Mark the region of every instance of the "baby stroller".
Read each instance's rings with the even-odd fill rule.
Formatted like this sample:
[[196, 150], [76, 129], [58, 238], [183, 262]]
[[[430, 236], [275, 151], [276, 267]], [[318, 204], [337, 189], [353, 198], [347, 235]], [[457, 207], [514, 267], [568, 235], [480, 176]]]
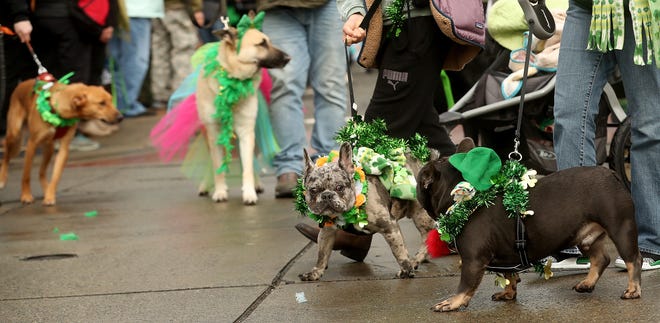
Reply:
[[[520, 102], [520, 95], [505, 97], [503, 83], [512, 72], [510, 68], [511, 51], [501, 46], [490, 37], [487, 37], [487, 50], [483, 53], [492, 57], [492, 62], [485, 70], [477, 82], [448, 111], [440, 115], [440, 122], [450, 128], [462, 124], [465, 135], [474, 139], [481, 145], [494, 149], [504, 161], [513, 150]], [[524, 89], [519, 89], [518, 93], [525, 92], [523, 115], [520, 131], [518, 152], [523, 156], [521, 162], [541, 174], [548, 174], [557, 171], [556, 158], [553, 147], [553, 117], [555, 73], [552, 69], [539, 70], [537, 74], [529, 75]], [[619, 101], [614, 87], [620, 82], [612, 81], [605, 86], [600, 102], [599, 115], [596, 122], [596, 139], [597, 161], [599, 165], [607, 163], [609, 167], [616, 171], [629, 188], [630, 182], [629, 160], [630, 138], [630, 120], [626, 120], [626, 113]], [[617, 128], [608, 150], [607, 143], [608, 128]]]

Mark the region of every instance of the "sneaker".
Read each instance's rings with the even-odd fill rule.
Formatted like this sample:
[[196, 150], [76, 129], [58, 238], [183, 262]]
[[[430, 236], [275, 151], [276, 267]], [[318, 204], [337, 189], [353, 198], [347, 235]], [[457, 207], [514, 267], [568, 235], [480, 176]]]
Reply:
[[575, 270], [590, 269], [589, 257], [560, 254], [555, 256], [551, 256], [545, 259], [552, 259], [551, 269], [566, 270]]
[[96, 150], [100, 148], [100, 144], [99, 143], [88, 138], [81, 134], [77, 134], [72, 140], [69, 147], [69, 150], [74, 151], [91, 151]]
[[[656, 269], [660, 269], [660, 256], [659, 256], [644, 252], [642, 252], [643, 261], [642, 262], [642, 271], [652, 270]], [[617, 257], [614, 264], [616, 268], [627, 269], [625, 263], [621, 257]]]
[[275, 198], [290, 198], [294, 197], [294, 191], [297, 185], [298, 181], [298, 176], [295, 172], [285, 173], [277, 176], [277, 183], [275, 189]]

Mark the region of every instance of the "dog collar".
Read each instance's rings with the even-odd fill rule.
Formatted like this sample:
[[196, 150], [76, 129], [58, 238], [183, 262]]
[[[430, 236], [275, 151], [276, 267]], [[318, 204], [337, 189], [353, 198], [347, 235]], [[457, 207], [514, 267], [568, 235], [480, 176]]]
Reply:
[[448, 208], [446, 212], [437, 218], [436, 225], [441, 240], [449, 242], [461, 233], [463, 227], [472, 213], [479, 207], [488, 207], [494, 204], [495, 197], [499, 194], [503, 194], [503, 203], [509, 218], [516, 218], [519, 214], [522, 218], [535, 213], [528, 209], [528, 188], [534, 187], [537, 181], [535, 170], [529, 170], [516, 160], [508, 160], [499, 172], [490, 179], [493, 185], [486, 191], [477, 191], [469, 182], [461, 182], [450, 192], [455, 203]]
[[[55, 107], [56, 103], [52, 106], [50, 100], [52, 96], [51, 90], [55, 83], [56, 82], [45, 80], [49, 78], [39, 76], [36, 81], [34, 90], [36, 94], [36, 107], [41, 116], [44, 121], [58, 128], [64, 127], [67, 128], [76, 124], [80, 120], [76, 118], [68, 119], [63, 118], [57, 114]], [[69, 84], [69, 78], [74, 74], [72, 72], [57, 80], [58, 83]]]
[[[355, 167], [354, 175], [356, 196], [354, 206], [349, 210], [337, 216], [318, 215], [312, 212], [306, 202], [304, 194], [305, 190], [302, 179], [299, 179], [295, 191], [295, 209], [302, 214], [309, 217], [321, 226], [335, 226], [341, 229], [345, 229], [352, 227], [361, 232], [366, 232], [362, 229], [367, 225], [367, 215], [365, 209], [367, 198], [368, 185], [365, 174], [361, 167]], [[328, 156], [320, 157], [316, 160], [316, 165], [320, 167], [329, 162], [333, 162], [337, 160], [339, 156], [338, 151], [331, 151]]]

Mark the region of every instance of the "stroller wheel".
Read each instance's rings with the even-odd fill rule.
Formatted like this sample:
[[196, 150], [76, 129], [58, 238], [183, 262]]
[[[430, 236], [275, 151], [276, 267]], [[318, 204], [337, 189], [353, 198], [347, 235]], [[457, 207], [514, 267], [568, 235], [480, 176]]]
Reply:
[[628, 189], [630, 190], [631, 186], [630, 152], [631, 142], [631, 125], [630, 118], [626, 118], [617, 128], [613, 137], [610, 148], [610, 158], [609, 167], [619, 175]]

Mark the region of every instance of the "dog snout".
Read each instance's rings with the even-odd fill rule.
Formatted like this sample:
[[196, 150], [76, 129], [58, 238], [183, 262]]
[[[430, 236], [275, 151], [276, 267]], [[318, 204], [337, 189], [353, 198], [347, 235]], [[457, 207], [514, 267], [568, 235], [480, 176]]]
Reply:
[[321, 194], [320, 196], [322, 201], [332, 201], [334, 198], [334, 193], [330, 191], [326, 191], [322, 193]]

